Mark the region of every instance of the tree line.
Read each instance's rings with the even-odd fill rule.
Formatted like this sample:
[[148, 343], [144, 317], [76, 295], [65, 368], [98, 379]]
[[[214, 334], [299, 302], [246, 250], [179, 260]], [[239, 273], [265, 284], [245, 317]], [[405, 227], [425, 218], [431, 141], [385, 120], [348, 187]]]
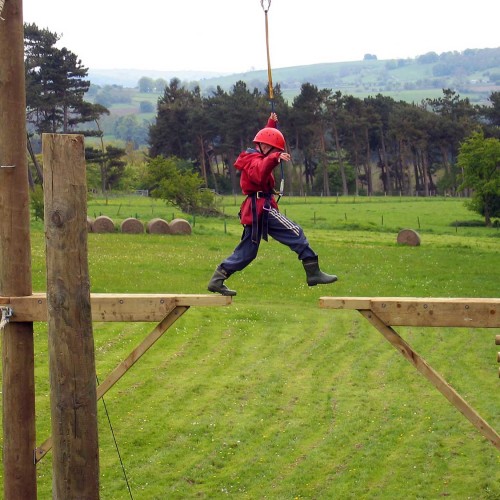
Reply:
[[285, 174], [288, 191], [301, 195], [309, 193], [327, 196], [339, 194], [361, 194], [372, 195], [378, 193], [428, 196], [436, 193], [456, 195], [462, 179], [457, 159], [461, 143], [476, 130], [482, 130], [486, 136], [500, 138], [500, 93], [494, 91], [489, 98], [490, 105], [474, 105], [451, 89], [444, 89], [441, 97], [416, 103], [409, 103], [378, 94], [361, 99], [329, 89], [321, 89], [310, 83], [302, 84], [300, 92], [290, 104], [283, 99], [279, 84], [274, 88], [274, 101], [270, 103], [267, 92], [249, 88], [245, 82], [239, 80], [228, 93], [220, 87], [208, 96], [202, 95], [199, 88], [192, 90], [185, 88], [178, 79], [172, 79], [158, 101], [156, 119], [149, 131], [150, 155], [175, 156], [193, 161], [207, 186], [221, 192], [238, 192], [236, 173], [231, 167], [238, 153], [251, 144], [256, 131], [265, 124], [271, 106], [279, 115], [279, 126], [287, 140], [287, 146], [293, 157], [292, 165]]

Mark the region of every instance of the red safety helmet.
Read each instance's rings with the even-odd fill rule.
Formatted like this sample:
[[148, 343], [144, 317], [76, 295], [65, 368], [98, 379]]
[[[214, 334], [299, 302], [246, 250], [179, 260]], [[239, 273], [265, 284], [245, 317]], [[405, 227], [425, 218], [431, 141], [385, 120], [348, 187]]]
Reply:
[[285, 149], [285, 140], [283, 135], [278, 129], [271, 127], [267, 127], [260, 130], [256, 135], [253, 141], [255, 143], [264, 143], [269, 145], [282, 151], [286, 150]]

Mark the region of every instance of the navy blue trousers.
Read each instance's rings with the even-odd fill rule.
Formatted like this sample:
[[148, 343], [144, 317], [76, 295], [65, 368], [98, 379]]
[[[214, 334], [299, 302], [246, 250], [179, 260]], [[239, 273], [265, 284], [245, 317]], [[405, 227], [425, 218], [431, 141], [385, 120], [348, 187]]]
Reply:
[[[276, 209], [272, 208], [268, 213], [268, 224], [267, 226], [268, 234], [277, 241], [287, 246], [298, 255], [299, 260], [316, 257], [317, 255], [311, 248], [307, 239], [301, 227], [289, 219]], [[262, 224], [259, 223], [258, 232], [258, 238], [256, 242], [252, 242], [252, 229], [251, 225], [245, 225], [242, 237], [240, 242], [231, 255], [222, 262], [221, 266], [225, 271], [228, 277], [235, 272], [244, 269], [256, 258], [262, 238]]]

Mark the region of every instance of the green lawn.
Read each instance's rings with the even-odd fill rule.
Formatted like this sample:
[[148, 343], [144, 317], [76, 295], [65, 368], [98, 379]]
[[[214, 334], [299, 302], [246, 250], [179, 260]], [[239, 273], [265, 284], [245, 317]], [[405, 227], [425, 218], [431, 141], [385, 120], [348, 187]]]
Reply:
[[[447, 496], [458, 499], [500, 499], [500, 453], [422, 376], [356, 312], [318, 309], [320, 296], [383, 296], [500, 297], [500, 229], [473, 226], [482, 219], [464, 208], [463, 200], [410, 198], [282, 198], [280, 209], [302, 225], [325, 271], [339, 274], [339, 282], [325, 287], [307, 287], [303, 270], [293, 253], [276, 242], [262, 243], [259, 256], [246, 270], [231, 277], [227, 284], [239, 292], [231, 306], [222, 308], [191, 308], [104, 398], [135, 500], [203, 498], [274, 499], [435, 499]], [[241, 197], [220, 199], [225, 218], [191, 218], [159, 201], [140, 197], [89, 199], [89, 216], [108, 215], [118, 224], [127, 217], [137, 217], [145, 222], [155, 217], [188, 219], [193, 225], [192, 236], [89, 234], [89, 261], [92, 292], [203, 293], [215, 266], [234, 249], [242, 232], [236, 216]], [[497, 349], [493, 330], [400, 327], [396, 330], [495, 428], [500, 430]], [[97, 373], [101, 381], [154, 328], [153, 324], [94, 323]], [[99, 402], [101, 496], [103, 500], [130, 498], [104, 409]], [[46, 324], [36, 324], [37, 444], [50, 435], [50, 416]], [[32, 223], [33, 290], [45, 291], [44, 236], [41, 222]], [[38, 463], [38, 487], [40, 499], [51, 498], [51, 456]], [[397, 232], [403, 228], [417, 229], [423, 242], [418, 248], [396, 245]]]

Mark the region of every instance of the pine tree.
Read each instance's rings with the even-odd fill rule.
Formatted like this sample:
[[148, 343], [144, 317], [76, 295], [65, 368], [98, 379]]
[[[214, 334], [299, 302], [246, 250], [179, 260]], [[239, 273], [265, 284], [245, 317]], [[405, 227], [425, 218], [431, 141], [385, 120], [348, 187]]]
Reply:
[[47, 29], [41, 29], [35, 24], [26, 24], [24, 36], [25, 40], [26, 92], [28, 121], [33, 124], [36, 132], [40, 134], [45, 132], [54, 133], [59, 132], [70, 133], [81, 123], [95, 120], [98, 115], [108, 112], [102, 106], [90, 113], [88, 109], [94, 106], [84, 100], [84, 96], [90, 86], [90, 81], [86, 79], [89, 70], [82, 63], [78, 56], [66, 48], [60, 49], [54, 46], [60, 39], [60, 35], [51, 32]]

